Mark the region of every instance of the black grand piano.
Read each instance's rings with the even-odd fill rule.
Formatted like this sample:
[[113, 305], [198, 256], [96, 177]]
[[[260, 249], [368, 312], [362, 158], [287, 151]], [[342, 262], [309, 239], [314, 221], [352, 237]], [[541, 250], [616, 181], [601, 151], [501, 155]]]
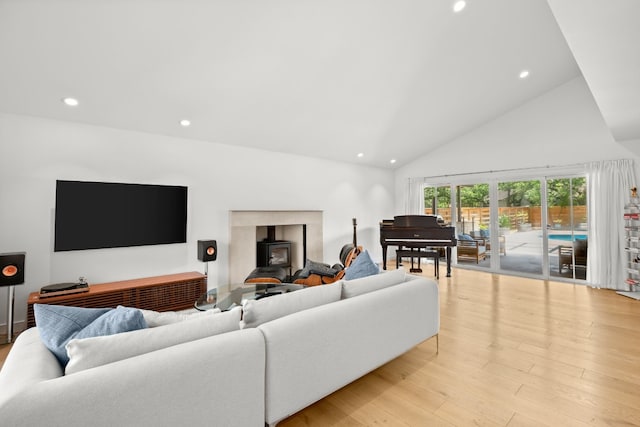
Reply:
[[451, 247], [456, 246], [457, 242], [455, 234], [455, 227], [442, 225], [438, 220], [438, 217], [433, 215], [403, 215], [399, 216], [395, 216], [393, 220], [383, 220], [380, 224], [380, 242], [382, 247], [383, 261], [383, 269], [386, 269], [387, 251], [387, 246], [395, 246], [416, 249], [431, 247], [445, 247], [447, 259], [447, 277], [451, 277]]

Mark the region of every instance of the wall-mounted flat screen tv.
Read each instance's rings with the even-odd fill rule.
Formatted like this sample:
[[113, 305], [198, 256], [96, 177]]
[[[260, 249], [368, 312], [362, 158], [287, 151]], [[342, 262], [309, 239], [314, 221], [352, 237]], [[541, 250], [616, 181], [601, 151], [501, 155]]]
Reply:
[[178, 186], [72, 181], [57, 180], [56, 185], [54, 251], [65, 251], [179, 243], [186, 243], [187, 209], [187, 187]]

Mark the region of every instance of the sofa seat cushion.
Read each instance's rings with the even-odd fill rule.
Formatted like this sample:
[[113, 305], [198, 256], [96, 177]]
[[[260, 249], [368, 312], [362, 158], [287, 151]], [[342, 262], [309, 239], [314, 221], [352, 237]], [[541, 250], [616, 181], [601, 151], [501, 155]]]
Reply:
[[257, 300], [247, 300], [243, 302], [243, 316], [239, 327], [244, 328], [256, 327], [266, 322], [306, 309], [340, 300], [341, 296], [341, 290], [342, 280], [331, 284], [310, 287], [300, 290]]
[[342, 298], [344, 299], [353, 297], [388, 287], [396, 285], [405, 281], [406, 273], [404, 269], [398, 269], [387, 271], [371, 276], [350, 280], [344, 280], [342, 286]]
[[66, 366], [68, 358], [65, 346], [72, 339], [78, 339], [99, 336], [109, 335], [146, 328], [147, 326], [142, 313], [136, 309], [121, 307], [115, 309], [83, 308], [79, 307], [39, 304], [34, 304], [34, 314], [43, 344], [55, 355], [62, 367]]
[[157, 327], [122, 333], [114, 335], [70, 340], [66, 347], [67, 352], [70, 360], [65, 369], [65, 374], [70, 374], [94, 367], [121, 360], [179, 344], [215, 335], [238, 330], [241, 314], [241, 307], [229, 311], [202, 316], [196, 316], [187, 320]]

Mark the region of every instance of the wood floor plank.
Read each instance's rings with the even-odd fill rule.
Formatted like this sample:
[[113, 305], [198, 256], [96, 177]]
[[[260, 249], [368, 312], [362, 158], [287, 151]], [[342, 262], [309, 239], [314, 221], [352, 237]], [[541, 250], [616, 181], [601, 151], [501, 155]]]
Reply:
[[2, 344], [4, 345], [0, 345], [0, 369], [1, 369], [8, 354], [10, 350], [11, 346], [11, 344]]
[[593, 426], [632, 425], [638, 426], [637, 414], [632, 411], [622, 411], [611, 401], [607, 399], [602, 399], [598, 401], [588, 400], [582, 396], [573, 394], [567, 395], [563, 394], [551, 387], [542, 390], [525, 384], [518, 393], [518, 396], [531, 401], [543, 407], [547, 411], [556, 411], [577, 420]]
[[469, 409], [469, 405], [462, 402], [462, 404], [450, 400], [445, 403], [436, 413], [443, 418], [455, 425], [481, 426], [492, 427], [503, 426], [507, 424], [499, 420], [497, 421], [492, 420], [491, 417], [473, 409]]

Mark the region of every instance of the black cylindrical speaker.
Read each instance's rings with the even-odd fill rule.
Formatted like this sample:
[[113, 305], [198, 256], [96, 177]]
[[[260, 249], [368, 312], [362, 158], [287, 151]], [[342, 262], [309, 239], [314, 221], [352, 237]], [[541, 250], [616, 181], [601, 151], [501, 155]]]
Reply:
[[24, 283], [24, 275], [25, 253], [21, 252], [22, 253], [8, 253], [0, 254], [0, 286], [7, 286], [18, 285]]
[[198, 260], [205, 262], [211, 261], [215, 261], [217, 257], [217, 244], [216, 240], [198, 240]]

